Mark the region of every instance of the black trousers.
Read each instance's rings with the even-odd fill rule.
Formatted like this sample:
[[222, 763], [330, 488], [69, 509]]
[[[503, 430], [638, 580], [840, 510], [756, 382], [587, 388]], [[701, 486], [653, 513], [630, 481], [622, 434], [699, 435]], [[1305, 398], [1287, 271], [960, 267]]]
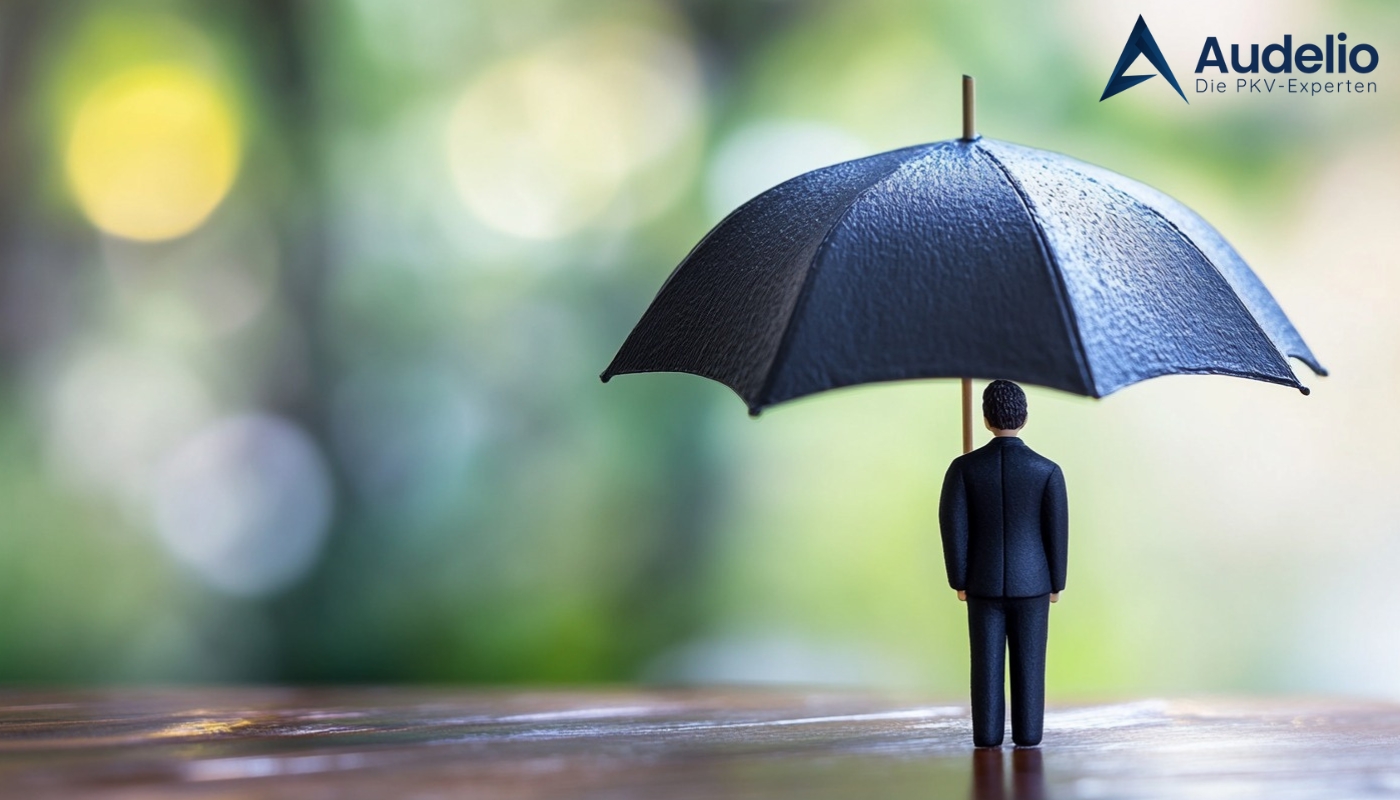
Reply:
[[967, 600], [971, 650], [971, 698], [974, 744], [979, 747], [999, 746], [1003, 741], [1005, 720], [1005, 657], [1009, 646], [1013, 742], [1028, 747], [1040, 743], [1043, 731], [1045, 660], [1048, 628], [1049, 595], [1025, 598], [981, 598], [969, 596]]

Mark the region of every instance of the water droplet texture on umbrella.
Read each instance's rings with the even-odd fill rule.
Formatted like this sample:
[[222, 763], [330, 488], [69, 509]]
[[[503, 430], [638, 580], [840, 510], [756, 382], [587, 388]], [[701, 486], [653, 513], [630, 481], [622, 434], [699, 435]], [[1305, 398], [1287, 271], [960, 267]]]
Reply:
[[772, 404], [832, 388], [878, 381], [940, 377], [1005, 378], [1099, 398], [1138, 381], [1165, 374], [1200, 373], [1238, 376], [1303, 388], [1285, 359], [1297, 356], [1320, 374], [1326, 374], [1263, 284], [1218, 233], [1187, 207], [1136, 181], [1059, 154], [981, 138], [910, 147], [809, 172], [759, 195], [716, 226], [672, 273], [603, 376], [646, 371], [684, 371], [717, 380], [739, 393], [754, 414]]

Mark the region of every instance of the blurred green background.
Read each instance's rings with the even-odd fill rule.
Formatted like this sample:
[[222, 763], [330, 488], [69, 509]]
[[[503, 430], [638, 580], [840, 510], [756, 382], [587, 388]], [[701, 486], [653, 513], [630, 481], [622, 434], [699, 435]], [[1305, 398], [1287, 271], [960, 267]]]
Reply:
[[[0, 680], [11, 682], [257, 681], [656, 682], [776, 681], [966, 691], [965, 612], [945, 583], [935, 521], [940, 476], [959, 446], [957, 385], [934, 381], [843, 390], [776, 408], [755, 422], [724, 387], [685, 375], [625, 376], [603, 387], [596, 378], [669, 271], [724, 213], [771, 184], [826, 163], [959, 135], [959, 75], [976, 75], [983, 134], [1072, 154], [1146, 181], [1202, 212], [1245, 254], [1332, 373], [1307, 398], [1275, 386], [1221, 378], [1173, 377], [1140, 384], [1100, 402], [1032, 389], [1028, 443], [1063, 464], [1072, 495], [1070, 584], [1051, 621], [1051, 697], [1210, 691], [1320, 691], [1399, 695], [1400, 436], [1393, 423], [1400, 348], [1400, 116], [1392, 61], [1400, 54], [1400, 4], [1377, 2], [936, 2], [932, 0], [420, 0], [4, 2], [0, 7]], [[1190, 74], [1204, 34], [1229, 42], [1317, 41], [1338, 30], [1379, 50], [1378, 95], [1196, 96]], [[1145, 15], [1192, 103], [1155, 79], [1100, 105], [1097, 99], [1138, 12]]]

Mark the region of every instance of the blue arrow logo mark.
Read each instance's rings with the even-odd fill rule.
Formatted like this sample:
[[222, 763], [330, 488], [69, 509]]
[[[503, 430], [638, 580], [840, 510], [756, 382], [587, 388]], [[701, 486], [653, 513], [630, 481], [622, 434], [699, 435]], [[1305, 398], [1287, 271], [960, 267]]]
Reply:
[[1100, 102], [1155, 76], [1150, 74], [1129, 76], [1124, 74], [1139, 54], [1143, 55], [1169, 83], [1184, 100], [1189, 103], [1141, 15], [1140, 15], [1125, 45], [1101, 97]]

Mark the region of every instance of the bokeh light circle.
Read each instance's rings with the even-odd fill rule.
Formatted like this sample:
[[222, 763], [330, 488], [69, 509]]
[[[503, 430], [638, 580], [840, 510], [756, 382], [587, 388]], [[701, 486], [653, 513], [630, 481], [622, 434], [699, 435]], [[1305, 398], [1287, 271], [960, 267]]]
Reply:
[[153, 500], [157, 533], [173, 554], [209, 585], [233, 595], [260, 596], [285, 587], [303, 576], [319, 557], [332, 510], [332, 487], [325, 463], [315, 444], [297, 425], [269, 415], [249, 415], [223, 419], [189, 438], [170, 455], [157, 478]]
[[772, 121], [753, 122], [740, 128], [726, 137], [717, 148], [706, 177], [706, 202], [710, 216], [717, 221], [757, 195], [803, 173], [838, 163], [871, 155], [875, 152], [857, 137], [837, 126], [813, 121]]
[[103, 232], [135, 240], [154, 241], [177, 237], [198, 228], [226, 196], [238, 171], [242, 146], [237, 118], [227, 93], [198, 69], [176, 63], [159, 63], [126, 69], [97, 86], [80, 102], [67, 143], [64, 163], [70, 188], [85, 216]]
[[74, 486], [113, 492], [127, 499], [143, 499], [162, 454], [207, 421], [213, 407], [205, 386], [193, 372], [176, 359], [158, 351], [106, 344], [86, 350], [65, 361], [55, 375], [46, 397], [47, 450], [60, 479]]
[[447, 153], [456, 189], [475, 216], [496, 230], [525, 239], [554, 239], [573, 233], [605, 215], [631, 178], [672, 151], [693, 131], [701, 115], [702, 96], [698, 62], [691, 46], [679, 37], [643, 27], [609, 24], [581, 30], [491, 67], [468, 87], [454, 108], [447, 130]]

